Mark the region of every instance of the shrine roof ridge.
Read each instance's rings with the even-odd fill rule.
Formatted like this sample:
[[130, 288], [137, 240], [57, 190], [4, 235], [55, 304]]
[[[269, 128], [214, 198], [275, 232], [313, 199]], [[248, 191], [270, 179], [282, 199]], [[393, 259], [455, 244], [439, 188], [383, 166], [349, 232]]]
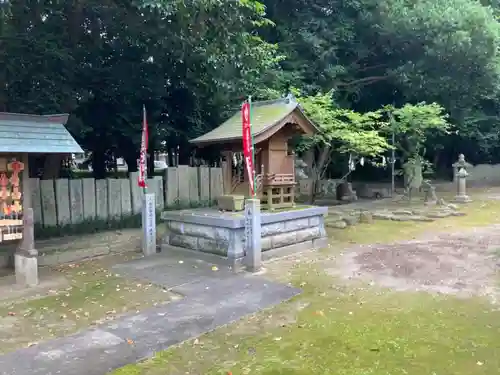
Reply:
[[35, 115], [14, 113], [0, 112], [0, 153], [30, 153], [49, 154], [60, 153], [64, 154], [75, 153], [83, 153], [82, 149], [66, 128], [65, 125], [69, 116], [68, 114]]
[[[251, 125], [252, 123], [252, 135], [257, 136], [277, 125], [294, 111], [298, 112], [305, 122], [309, 123], [312, 128], [316, 129], [316, 126], [307, 118], [299, 104], [292, 95], [287, 95], [286, 97], [272, 100], [260, 101], [252, 102]], [[200, 136], [189, 141], [191, 143], [201, 145], [212, 143], [236, 141], [242, 139], [242, 129], [241, 112], [238, 108], [233, 115], [218, 127]]]

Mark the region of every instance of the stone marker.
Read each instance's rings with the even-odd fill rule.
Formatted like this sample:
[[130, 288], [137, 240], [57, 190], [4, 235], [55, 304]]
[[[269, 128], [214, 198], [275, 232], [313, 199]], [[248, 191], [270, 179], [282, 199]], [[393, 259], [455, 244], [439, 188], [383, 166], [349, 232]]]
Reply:
[[454, 199], [455, 202], [460, 203], [467, 203], [472, 201], [468, 195], [466, 193], [466, 179], [468, 175], [468, 174], [465, 169], [466, 168], [461, 168], [458, 172], [456, 176], [457, 184], [457, 194]]
[[143, 231], [142, 246], [143, 255], [148, 256], [156, 254], [156, 221], [155, 198], [155, 193], [147, 193], [143, 195], [142, 212], [142, 227]]
[[15, 269], [16, 281], [19, 285], [28, 286], [36, 286], [38, 283], [38, 252], [34, 246], [34, 213], [32, 208], [25, 208], [23, 214], [23, 238], [20, 245], [15, 254]]
[[261, 250], [261, 224], [260, 199], [247, 199], [245, 203], [245, 214], [244, 218], [245, 222], [245, 264], [248, 271], [252, 272], [256, 272], [260, 270], [262, 257]]

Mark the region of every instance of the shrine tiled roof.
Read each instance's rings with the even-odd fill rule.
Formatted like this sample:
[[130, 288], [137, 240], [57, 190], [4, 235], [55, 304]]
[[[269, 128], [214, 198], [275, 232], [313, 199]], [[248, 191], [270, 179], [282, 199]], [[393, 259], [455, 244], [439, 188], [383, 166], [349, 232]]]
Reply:
[[[257, 136], [272, 127], [280, 123], [286, 117], [296, 110], [302, 112], [299, 105], [293, 96], [288, 96], [285, 98], [269, 101], [253, 102], [251, 115], [252, 135]], [[231, 117], [218, 127], [207, 133], [194, 139], [189, 142], [196, 144], [221, 143], [238, 140], [242, 138], [242, 125], [241, 110], [237, 110]]]
[[68, 118], [68, 114], [44, 116], [19, 114], [0, 112], [0, 153], [40, 153], [44, 154], [63, 153], [83, 153], [82, 149], [65, 127]]

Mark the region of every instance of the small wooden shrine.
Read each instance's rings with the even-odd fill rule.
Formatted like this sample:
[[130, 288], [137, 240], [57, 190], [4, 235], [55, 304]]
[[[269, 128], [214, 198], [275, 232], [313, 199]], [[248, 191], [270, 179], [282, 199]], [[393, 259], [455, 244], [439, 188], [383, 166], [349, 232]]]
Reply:
[[10, 247], [17, 242], [14, 258], [16, 277], [18, 283], [26, 285], [34, 285], [38, 283], [37, 262], [38, 253], [34, 245], [34, 233], [33, 212], [31, 200], [32, 194], [30, 187], [29, 160], [32, 155], [36, 157], [50, 154], [69, 155], [73, 153], [83, 153], [82, 149], [70, 134], [65, 127], [68, 118], [67, 114], [44, 116], [9, 113], [0, 112], [0, 246], [6, 246]]
[[[272, 210], [276, 208], [294, 207], [294, 199], [296, 182], [295, 177], [295, 155], [294, 150], [290, 143], [291, 138], [300, 134], [312, 135], [318, 130], [306, 116], [293, 96], [289, 95], [285, 98], [271, 101], [252, 102], [252, 134], [254, 141], [256, 188], [257, 195], [263, 207]], [[249, 195], [250, 185], [243, 163], [242, 148], [242, 123], [241, 112], [239, 111], [217, 128], [201, 136], [190, 141], [199, 147], [211, 145], [217, 145], [222, 149], [223, 165], [224, 195]]]

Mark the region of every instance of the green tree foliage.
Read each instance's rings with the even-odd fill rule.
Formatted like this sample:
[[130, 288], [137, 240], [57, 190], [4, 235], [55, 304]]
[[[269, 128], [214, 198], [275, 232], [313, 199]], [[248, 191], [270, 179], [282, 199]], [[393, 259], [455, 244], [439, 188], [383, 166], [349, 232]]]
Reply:
[[330, 163], [340, 154], [353, 154], [357, 156], [378, 156], [390, 147], [386, 139], [380, 131], [384, 129], [383, 115], [379, 112], [358, 113], [354, 111], [337, 107], [332, 100], [332, 92], [307, 96], [298, 96], [298, 100], [305, 113], [316, 125], [319, 129], [318, 133], [310, 137], [303, 138], [298, 150], [303, 154], [310, 168], [309, 172], [313, 182], [313, 188], [309, 200], [313, 202], [317, 182], [322, 179]]
[[304, 92], [311, 94], [335, 89], [336, 100], [340, 105], [362, 112], [376, 110], [387, 103], [402, 107], [406, 102], [417, 103], [423, 101], [440, 103], [456, 126], [459, 134], [447, 135], [443, 133], [427, 137], [427, 149], [435, 161], [449, 166], [459, 152], [465, 152], [476, 160], [495, 160], [495, 152], [500, 157], [497, 146], [498, 125], [499, 50], [500, 45], [498, 16], [500, 8], [497, 2], [466, 0], [423, 0], [418, 2], [406, 0], [319, 0], [308, 2], [302, 0], [276, 1], [265, 1], [270, 18], [276, 23], [268, 38], [279, 45], [280, 52], [290, 57], [281, 64], [286, 83], [280, 85], [301, 87]]
[[126, 158], [128, 165], [134, 168], [139, 146], [143, 103], [147, 107], [150, 130], [150, 149], [159, 149], [162, 141], [167, 139], [167, 148], [181, 146], [181, 158], [190, 155], [186, 140], [216, 125], [228, 108], [250, 92], [256, 91], [268, 79], [267, 75], [281, 58], [276, 52], [277, 47], [262, 40], [256, 31], [270, 23], [264, 16], [264, 8], [261, 3], [251, 0], [237, 2], [212, 0], [136, 2], [129, 0], [94, 0], [35, 2], [19, 0], [5, 8], [2, 19], [1, 54], [6, 67], [0, 78], [0, 85], [5, 88], [0, 97], [0, 109], [7, 111], [32, 113], [69, 112], [73, 114], [69, 124], [70, 129], [85, 148], [93, 152], [95, 173], [101, 177], [104, 173], [104, 160], [109, 153]]
[[471, 108], [478, 100], [494, 93], [500, 81], [499, 49], [500, 45], [500, 26], [495, 17], [491, 8], [485, 7], [475, 1], [465, 0], [424, 0], [416, 2], [405, 0], [385, 0], [377, 2], [377, 10], [371, 13], [369, 19], [373, 26], [371, 30], [376, 31], [376, 42], [384, 42], [384, 57], [393, 63], [386, 75], [394, 77], [397, 82], [402, 85], [406, 97], [411, 100], [436, 100], [449, 109], [455, 118], [460, 119], [464, 111]]
[[[103, 177], [105, 161], [110, 155], [125, 157], [128, 164], [134, 168], [140, 141], [142, 106], [146, 104], [150, 129], [150, 149], [179, 148], [182, 162], [186, 162], [192, 150], [187, 140], [216, 126], [248, 95], [261, 100], [286, 93], [293, 87], [300, 87], [304, 107], [319, 105], [330, 117], [316, 120], [329, 128], [330, 141], [343, 152], [378, 153], [377, 139], [382, 121], [377, 110], [388, 104], [401, 108], [407, 103], [440, 103], [459, 133], [427, 132], [422, 145], [436, 162], [449, 165], [459, 151], [470, 155], [472, 160], [500, 160], [498, 143], [500, 52], [499, 4], [493, 1], [459, 0], [286, 0], [53, 0], [49, 1], [13, 0], [0, 3], [0, 57], [4, 63], [0, 72], [0, 110], [31, 113], [71, 112], [69, 128], [86, 149], [93, 152], [95, 174]], [[318, 102], [326, 99], [332, 91], [339, 107], [328, 108]], [[314, 112], [311, 117], [323, 116]]]
[[446, 113], [443, 107], [436, 103], [427, 104], [423, 102], [415, 105], [411, 104], [406, 104], [400, 108], [395, 108], [392, 106], [387, 106], [379, 112], [386, 112], [389, 119], [387, 130], [389, 134], [394, 133], [397, 146], [403, 155], [403, 160], [414, 157], [421, 156], [425, 151], [423, 148], [428, 137], [435, 136], [440, 133], [449, 134], [450, 130], [450, 125], [447, 120], [449, 116]]
[[335, 149], [338, 153], [351, 153], [363, 156], [376, 156], [381, 154], [389, 148], [386, 138], [381, 134], [379, 129], [383, 129], [383, 122], [381, 112], [369, 112], [361, 114], [354, 111], [337, 107], [333, 104], [331, 92], [323, 94], [321, 93], [311, 96], [299, 96], [298, 99], [307, 116], [317, 125], [320, 130], [318, 134], [306, 139], [305, 148], [312, 147]]

